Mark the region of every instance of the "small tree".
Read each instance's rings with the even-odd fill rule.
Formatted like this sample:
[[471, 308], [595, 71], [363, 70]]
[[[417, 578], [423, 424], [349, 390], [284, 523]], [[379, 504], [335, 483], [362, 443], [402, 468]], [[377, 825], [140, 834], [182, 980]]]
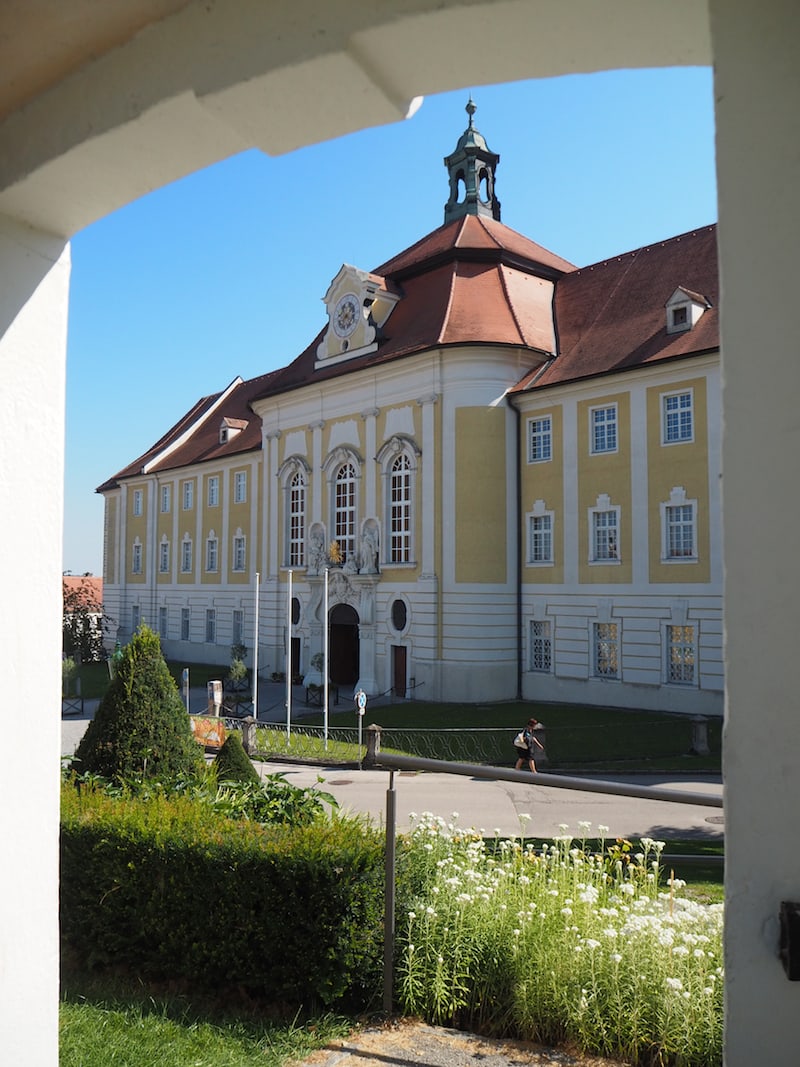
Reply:
[[244, 643], [239, 642], [231, 645], [231, 657], [232, 661], [238, 660], [243, 662], [246, 658], [248, 654], [248, 648]]
[[194, 740], [180, 694], [163, 658], [158, 635], [143, 624], [129, 643], [121, 651], [114, 677], [75, 754], [76, 769], [81, 773], [90, 772], [115, 781], [148, 779], [172, 780], [181, 775], [196, 773], [202, 762], [201, 748]]
[[62, 637], [64, 656], [78, 659], [82, 662], [94, 662], [105, 658], [104, 635], [110, 631], [112, 620], [104, 611], [102, 605], [97, 602], [95, 590], [88, 574], [83, 576], [77, 585], [64, 583], [63, 594]]
[[260, 784], [260, 779], [250, 759], [244, 750], [240, 737], [234, 733], [230, 733], [215, 757], [215, 767], [218, 782], [231, 782]]

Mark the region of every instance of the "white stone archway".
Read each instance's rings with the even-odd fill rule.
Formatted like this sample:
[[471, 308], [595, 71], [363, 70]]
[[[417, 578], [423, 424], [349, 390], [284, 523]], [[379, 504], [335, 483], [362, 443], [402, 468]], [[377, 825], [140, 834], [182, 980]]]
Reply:
[[[723, 455], [726, 574], [727, 1065], [792, 1063], [796, 1055], [793, 1029], [797, 988], [789, 984], [776, 955], [779, 901], [800, 899], [800, 862], [793, 847], [800, 747], [794, 662], [798, 581], [796, 546], [800, 507], [794, 487], [798, 446], [795, 275], [800, 222], [795, 193], [800, 184], [796, 123], [800, 94], [796, 60], [800, 16], [794, 0], [775, 0], [766, 7], [751, 0], [606, 0], [555, 4], [539, 0], [380, 0], [366, 8], [353, 0], [265, 4], [242, 0], [210, 5], [194, 0], [128, 0], [100, 7], [83, 0], [33, 0], [0, 13], [0, 390], [5, 418], [0, 457], [0, 512], [4, 516], [1, 574], [7, 601], [0, 632], [6, 665], [6, 719], [12, 737], [33, 729], [42, 775], [34, 788], [26, 761], [9, 760], [0, 779], [6, 863], [0, 876], [3, 903], [15, 920], [3, 928], [0, 979], [0, 1045], [10, 1063], [57, 1063], [57, 959], [58, 719], [60, 596], [64, 387], [70, 235], [149, 189], [252, 145], [274, 153], [404, 116], [416, 95], [495, 81], [622, 67], [715, 64], [723, 317], [724, 429]], [[36, 677], [42, 712], [29, 727], [13, 713], [13, 696]]]

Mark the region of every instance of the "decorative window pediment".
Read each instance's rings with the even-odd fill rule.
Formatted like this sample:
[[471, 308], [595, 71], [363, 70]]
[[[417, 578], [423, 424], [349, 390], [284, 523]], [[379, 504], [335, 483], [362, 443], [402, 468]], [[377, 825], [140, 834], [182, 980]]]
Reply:
[[381, 276], [362, 271], [348, 264], [343, 264], [323, 298], [328, 314], [328, 327], [317, 351], [317, 367], [368, 353], [376, 350], [380, 331], [400, 297]]
[[665, 306], [666, 312], [666, 327], [668, 335], [691, 330], [711, 304], [703, 295], [689, 290], [683, 287], [678, 287], [667, 302]]

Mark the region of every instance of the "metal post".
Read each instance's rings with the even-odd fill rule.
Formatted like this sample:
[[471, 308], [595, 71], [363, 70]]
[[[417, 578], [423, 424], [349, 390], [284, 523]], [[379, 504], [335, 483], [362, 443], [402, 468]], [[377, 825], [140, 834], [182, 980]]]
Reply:
[[253, 671], [253, 683], [252, 692], [253, 714], [254, 719], [258, 720], [258, 656], [259, 626], [259, 590], [260, 574], [256, 571], [255, 578], [254, 628]]
[[390, 774], [386, 800], [385, 890], [384, 933], [384, 958], [383, 1007], [385, 1014], [391, 1015], [393, 1007], [393, 974], [395, 931], [395, 854], [396, 832], [396, 794], [394, 786], [394, 770]]
[[327, 753], [328, 746], [329, 689], [329, 585], [328, 581], [329, 571], [326, 567], [325, 574], [324, 597], [324, 679], [323, 695], [324, 711], [324, 748]]
[[292, 592], [293, 572], [290, 568], [288, 575], [287, 612], [286, 632], [287, 636], [286, 643], [286, 711], [287, 715], [286, 722], [286, 740], [288, 746], [291, 733], [291, 708], [292, 686], [291, 670], [292, 624]]

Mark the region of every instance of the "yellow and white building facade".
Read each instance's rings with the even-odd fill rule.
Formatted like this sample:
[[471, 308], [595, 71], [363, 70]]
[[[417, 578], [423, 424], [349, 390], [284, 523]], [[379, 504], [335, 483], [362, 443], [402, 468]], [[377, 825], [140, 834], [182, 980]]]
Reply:
[[105, 606], [124, 641], [142, 620], [158, 630], [169, 658], [225, 664], [233, 644], [251, 645], [257, 629], [259, 673], [305, 676], [328, 638], [330, 675], [342, 691], [468, 703], [513, 698], [721, 714], [723, 686], [717, 237], [713, 226], [580, 269], [503, 225], [494, 188], [498, 158], [475, 127], [471, 101], [468, 126], [446, 163], [451, 186], [442, 226], [372, 272], [343, 264], [325, 295], [326, 323], [308, 347], [284, 368], [202, 399], [146, 453], [99, 488], [105, 498]]

